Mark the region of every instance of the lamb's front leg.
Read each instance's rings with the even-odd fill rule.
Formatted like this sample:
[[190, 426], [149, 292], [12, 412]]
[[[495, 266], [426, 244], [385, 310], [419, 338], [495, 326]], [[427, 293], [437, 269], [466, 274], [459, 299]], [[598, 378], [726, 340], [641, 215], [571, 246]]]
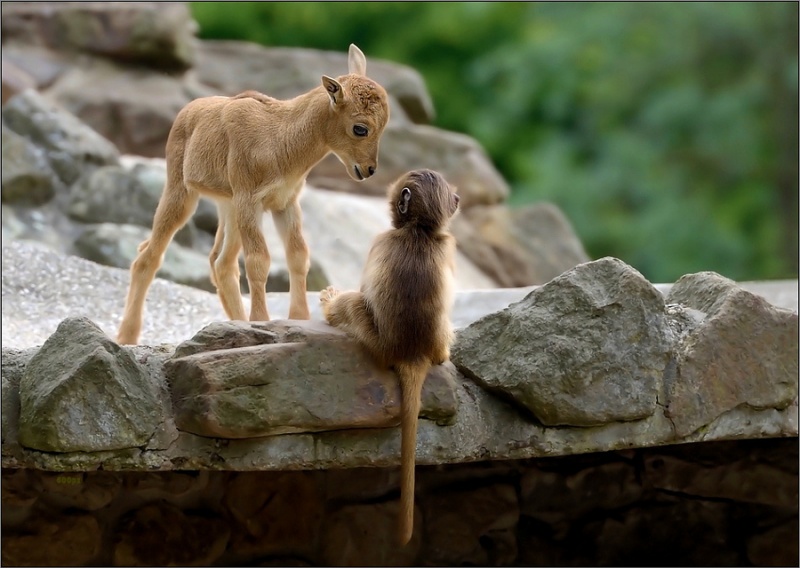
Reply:
[[307, 300], [307, 275], [310, 264], [309, 251], [302, 233], [302, 213], [299, 203], [296, 198], [285, 210], [272, 212], [276, 228], [280, 235], [285, 247], [290, 283], [290, 296], [289, 319], [311, 319]]

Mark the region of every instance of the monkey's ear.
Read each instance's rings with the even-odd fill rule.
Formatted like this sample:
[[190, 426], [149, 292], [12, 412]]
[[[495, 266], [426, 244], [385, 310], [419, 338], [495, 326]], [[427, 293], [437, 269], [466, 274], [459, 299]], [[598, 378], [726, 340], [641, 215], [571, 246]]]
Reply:
[[326, 90], [331, 100], [332, 105], [338, 104], [342, 99], [342, 88], [340, 84], [334, 79], [330, 77], [323, 75], [322, 78], [322, 83]]
[[411, 193], [410, 188], [406, 187], [401, 191], [400, 199], [397, 206], [398, 210], [401, 214], [406, 214], [408, 210], [408, 205], [411, 199]]

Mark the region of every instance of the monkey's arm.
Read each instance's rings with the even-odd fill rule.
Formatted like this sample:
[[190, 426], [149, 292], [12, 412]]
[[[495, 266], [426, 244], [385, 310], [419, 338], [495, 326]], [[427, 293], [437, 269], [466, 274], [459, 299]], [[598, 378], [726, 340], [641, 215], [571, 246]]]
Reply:
[[321, 293], [320, 299], [324, 316], [330, 325], [340, 328], [374, 353], [378, 353], [377, 338], [377, 332], [372, 315], [366, 305], [364, 295], [360, 292], [353, 291], [339, 292], [330, 287]]

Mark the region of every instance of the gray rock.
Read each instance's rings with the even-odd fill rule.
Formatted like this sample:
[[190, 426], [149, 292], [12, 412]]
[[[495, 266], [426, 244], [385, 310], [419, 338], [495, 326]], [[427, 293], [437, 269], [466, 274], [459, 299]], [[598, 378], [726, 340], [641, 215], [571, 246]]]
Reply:
[[675, 348], [676, 370], [666, 381], [668, 415], [672, 420], [679, 436], [687, 436], [728, 412], [741, 406], [759, 409], [784, 409], [796, 399], [798, 392], [798, 313], [773, 307], [765, 299], [742, 289], [734, 282], [715, 273], [703, 272], [684, 276], [673, 285], [667, 297], [668, 302], [681, 304], [706, 313], [705, 319], [689, 332]]
[[21, 237], [25, 233], [27, 228], [26, 225], [19, 217], [14, 206], [8, 204], [4, 204], [0, 212], [2, 216], [2, 242], [6, 243]]
[[[98, 166], [116, 164], [119, 160], [118, 152], [114, 145], [65, 109], [48, 100], [37, 92], [29, 89], [13, 97], [3, 106], [2, 119], [4, 124], [13, 131], [30, 140], [44, 151], [51, 167], [65, 184], [70, 185], [83, 174]], [[86, 92], [85, 83], [81, 89]]]
[[198, 204], [198, 208], [193, 216], [193, 220], [198, 229], [202, 230], [211, 234], [215, 234], [218, 226], [218, 213], [216, 205], [210, 199], [201, 199]]
[[19, 385], [25, 368], [38, 350], [37, 348], [24, 349], [4, 348], [2, 352], [1, 372], [2, 382], [2, 396], [0, 400], [2, 404], [2, 411], [0, 415], [2, 419], [2, 425], [0, 432], [3, 444], [16, 444], [18, 440], [18, 429], [20, 410]]
[[32, 78], [34, 82], [33, 88], [40, 90], [52, 84], [54, 80], [70, 66], [70, 54], [63, 52], [56, 52], [45, 47], [26, 44], [20, 44], [6, 40], [3, 44], [2, 54], [3, 68], [7, 62], [21, 70]]
[[56, 51], [67, 50], [101, 55], [127, 63], [138, 64], [169, 71], [183, 71], [193, 64], [197, 23], [192, 19], [189, 6], [182, 2], [126, 2], [122, 3], [46, 2], [19, 2], [3, 6], [3, 27], [4, 43], [31, 46], [46, 46]]
[[458, 332], [451, 358], [460, 371], [488, 388], [502, 392], [526, 408], [545, 425], [590, 426], [645, 418], [655, 411], [662, 377], [668, 361], [670, 333], [665, 320], [663, 297], [637, 271], [617, 259], [606, 258], [580, 265], [530, 293], [526, 298], [502, 311], [485, 317]]
[[50, 452], [91, 452], [145, 446], [162, 419], [161, 405], [157, 397], [157, 387], [129, 352], [112, 341], [94, 324], [86, 318], [71, 318], [64, 321], [25, 367], [20, 383], [20, 408], [19, 441], [25, 447]]
[[97, 58], [88, 58], [80, 65], [73, 66], [61, 74], [55, 82], [43, 92], [46, 96], [61, 105], [109, 140], [123, 153], [152, 157], [163, 157], [167, 138], [173, 122], [179, 111], [190, 101], [198, 96], [213, 94], [209, 88], [193, 83], [191, 76], [179, 77], [153, 72], [147, 68], [127, 67]]
[[[382, 428], [397, 425], [400, 414], [400, 393], [398, 380], [391, 371], [377, 367], [361, 347], [343, 333], [323, 323], [300, 321], [274, 321], [251, 324], [255, 337], [247, 338], [247, 324], [236, 322], [214, 324], [215, 330], [205, 330], [187, 346], [179, 346], [177, 354], [194, 351], [205, 342], [213, 349], [171, 359], [166, 368], [179, 429], [204, 436], [227, 438], [249, 438], [281, 434], [360, 428]], [[421, 416], [444, 424], [457, 413], [453, 366], [440, 366], [429, 374], [423, 393]], [[246, 346], [218, 349], [219, 344], [234, 345], [240, 342]]]
[[35, 88], [36, 82], [33, 77], [6, 58], [4, 51], [2, 61], [2, 104], [15, 95], [29, 88]]
[[545, 283], [567, 270], [590, 260], [571, 225], [559, 208], [551, 203], [539, 203], [513, 209], [503, 204], [488, 206], [475, 206], [464, 209], [452, 222], [452, 231], [457, 240], [459, 248], [471, 260], [502, 287], [526, 286]]
[[[74, 243], [74, 248], [79, 256], [97, 263], [118, 268], [129, 268], [136, 257], [139, 244], [150, 237], [150, 229], [134, 225], [120, 225], [112, 223], [100, 223], [102, 224], [88, 226]], [[210, 270], [208, 256], [174, 242], [167, 248], [163, 264], [157, 275], [168, 280], [212, 292], [217, 291], [210, 280]]]
[[53, 171], [43, 151], [34, 145], [31, 141], [8, 128], [3, 123], [2, 130], [2, 203], [29, 205], [39, 205], [48, 201], [53, 198], [57, 190], [64, 187]]
[[135, 174], [118, 165], [99, 168], [72, 185], [68, 213], [73, 219], [86, 223], [99, 223], [103, 222], [131, 224], [150, 227], [162, 188], [156, 190], [141, 183]]
[[[85, 176], [72, 186], [69, 198], [68, 213], [71, 218], [86, 223], [106, 223], [129, 224], [150, 228], [164, 186], [165, 174], [163, 167], [146, 164], [136, 164], [130, 171], [121, 166], [104, 166]], [[175, 242], [188, 247], [193, 247], [196, 231], [193, 223], [190, 219], [176, 234], [174, 238]]]

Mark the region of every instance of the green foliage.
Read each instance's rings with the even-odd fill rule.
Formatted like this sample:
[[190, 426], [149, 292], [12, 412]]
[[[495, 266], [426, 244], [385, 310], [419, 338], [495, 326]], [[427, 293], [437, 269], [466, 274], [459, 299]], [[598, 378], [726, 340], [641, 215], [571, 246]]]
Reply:
[[470, 134], [482, 143], [513, 189], [512, 206], [547, 199], [564, 209], [592, 257], [614, 255], [633, 265], [652, 281], [672, 281], [686, 273], [712, 269], [737, 280], [797, 277], [798, 119], [797, 4], [792, 2], [592, 3], [561, 3], [256, 2], [252, 3], [192, 3], [203, 38], [243, 39], [268, 45], [297, 46], [342, 51], [353, 41], [371, 57], [390, 59], [413, 67], [423, 74], [437, 108], [437, 126]]

